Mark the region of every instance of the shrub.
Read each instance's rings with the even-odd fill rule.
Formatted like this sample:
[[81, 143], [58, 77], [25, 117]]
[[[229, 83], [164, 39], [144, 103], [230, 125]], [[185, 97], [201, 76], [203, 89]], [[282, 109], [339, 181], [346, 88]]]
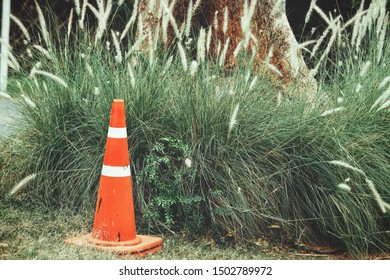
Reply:
[[[37, 174], [25, 187], [30, 196], [55, 205], [65, 205], [74, 208], [92, 206], [95, 202], [112, 98], [124, 98], [126, 105], [129, 146], [135, 177], [134, 193], [138, 224], [145, 230], [186, 230], [203, 234], [211, 230], [240, 239], [256, 237], [277, 224], [288, 237], [298, 242], [314, 241], [341, 244], [352, 253], [363, 254], [371, 250], [389, 250], [389, 223], [390, 135], [386, 67], [389, 63], [390, 48], [368, 44], [373, 38], [380, 44], [382, 36], [388, 37], [387, 30], [376, 32], [374, 22], [368, 35], [362, 35], [360, 46], [343, 41], [345, 47], [330, 67], [322, 67], [328, 50], [319, 53], [317, 72], [322, 88], [315, 103], [307, 105], [299, 99], [297, 91], [284, 96], [263, 76], [253, 76], [250, 56], [241, 55], [239, 65], [229, 71], [220, 68], [218, 60], [199, 61], [197, 67], [186, 71], [191, 50], [182, 47], [178, 55], [167, 51], [158, 54], [159, 44], [148, 55], [131, 49], [122, 56], [121, 44], [112, 39], [114, 47], [109, 49], [87, 33], [76, 31], [73, 41], [65, 40], [63, 47], [49, 48], [49, 57], [35, 54], [39, 62], [29, 72], [25, 69], [11, 81], [12, 96], [25, 96], [19, 100], [24, 115], [16, 142], [6, 144], [1, 155], [13, 164], [2, 164], [1, 179], [6, 192], [19, 180], [30, 174]], [[346, 57], [340, 66], [337, 58]]]

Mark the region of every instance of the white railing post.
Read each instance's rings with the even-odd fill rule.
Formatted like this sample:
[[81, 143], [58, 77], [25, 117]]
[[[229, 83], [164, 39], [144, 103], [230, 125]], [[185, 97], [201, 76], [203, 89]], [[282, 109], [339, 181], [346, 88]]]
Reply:
[[7, 88], [8, 70], [8, 61], [9, 41], [10, 19], [10, 12], [11, 0], [3, 0], [2, 3], [2, 19], [1, 42], [1, 54], [0, 77], [0, 91], [2, 92], [6, 92]]

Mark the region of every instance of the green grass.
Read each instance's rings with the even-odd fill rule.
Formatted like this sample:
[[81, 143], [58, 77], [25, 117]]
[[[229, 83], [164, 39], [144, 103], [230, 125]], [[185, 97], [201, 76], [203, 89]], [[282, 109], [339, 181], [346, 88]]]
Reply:
[[[38, 204], [29, 202], [28, 197], [21, 195], [16, 200], [0, 196], [0, 260], [109, 260], [134, 258], [130, 256], [119, 256], [109, 253], [71, 245], [65, 245], [64, 240], [68, 238], [82, 235], [91, 232], [93, 216], [91, 211], [83, 211], [77, 212], [66, 209], [54, 210]], [[164, 234], [160, 235], [163, 239], [163, 246], [162, 250], [142, 258], [148, 260], [268, 260], [283, 259], [310, 260], [347, 259], [352, 257], [342, 253], [335, 254], [321, 254], [310, 252], [281, 244], [277, 239], [261, 238], [239, 243], [231, 241], [215, 240], [207, 236], [197, 238], [183, 234]], [[375, 255], [370, 258], [383, 259], [386, 255]], [[138, 232], [140, 235], [146, 232]]]
[[[389, 213], [384, 213], [366, 181], [372, 182], [381, 199], [390, 203], [390, 155], [390, 126], [388, 109], [376, 112], [370, 108], [383, 92], [377, 85], [389, 74], [386, 67], [390, 62], [390, 47], [384, 46], [382, 60], [376, 63], [377, 49], [371, 41], [379, 39], [373, 33], [363, 41], [362, 51], [357, 53], [348, 45], [327, 62], [318, 74], [321, 89], [314, 104], [307, 104], [296, 90], [289, 91], [279, 106], [276, 100], [279, 91], [266, 77], [260, 76], [254, 87], [249, 88], [254, 75], [250, 58], [242, 55], [239, 65], [229, 71], [220, 68], [213, 59], [201, 64], [195, 76], [184, 73], [180, 57], [174, 53], [172, 65], [167, 69], [171, 54], [166, 51], [151, 58], [142, 52], [132, 53], [126, 61], [116, 63], [114, 50], [108, 51], [103, 44], [92, 45], [93, 37], [77, 30], [72, 40], [63, 42], [52, 34], [51, 60], [36, 53], [29, 63], [41, 62], [40, 69], [54, 73], [66, 82], [67, 88], [40, 74], [30, 77], [30, 68], [26, 66], [10, 83], [10, 93], [17, 98], [23, 93], [37, 105], [33, 108], [20, 99], [20, 105], [23, 116], [18, 133], [14, 139], [3, 142], [0, 154], [0, 193], [4, 195], [21, 179], [33, 173], [37, 176], [21, 190], [26, 200], [53, 208], [86, 211], [90, 218], [96, 199], [111, 104], [113, 98], [124, 98], [126, 106], [128, 138], [133, 170], [135, 205], [139, 229], [144, 232], [161, 234], [190, 232], [201, 238], [208, 235], [217, 240], [228, 236], [238, 242], [253, 240], [271, 232], [270, 227], [279, 227], [284, 240], [290, 242], [329, 242], [336, 246], [341, 246], [356, 257], [364, 257], [370, 252], [390, 252]], [[329, 163], [338, 159], [362, 170], [365, 174]], [[360, 77], [361, 67], [368, 60], [374, 62], [365, 77]], [[322, 117], [322, 112], [342, 106], [344, 110]], [[351, 192], [345, 191], [337, 186], [347, 179]], [[81, 255], [68, 255], [64, 258], [85, 258]], [[191, 168], [185, 165], [186, 158], [192, 160]], [[72, 235], [72, 229], [64, 228], [63, 232]], [[358, 83], [363, 88], [356, 93]], [[342, 57], [344, 65], [337, 66]], [[132, 84], [131, 71], [136, 78]], [[336, 102], [342, 96], [342, 105]], [[38, 214], [31, 219], [40, 219]], [[92, 75], [86, 68], [92, 68]]]

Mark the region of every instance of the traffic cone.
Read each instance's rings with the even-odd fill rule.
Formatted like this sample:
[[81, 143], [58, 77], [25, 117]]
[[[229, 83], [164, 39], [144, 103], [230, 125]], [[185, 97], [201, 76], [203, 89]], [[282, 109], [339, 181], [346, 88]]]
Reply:
[[136, 230], [132, 190], [132, 183], [129, 158], [124, 104], [124, 100], [116, 99], [113, 102], [109, 128], [101, 175], [95, 214], [93, 229], [91, 233], [86, 235], [65, 240], [66, 244], [73, 244], [90, 247], [119, 254], [130, 254], [136, 256], [143, 256], [161, 249], [162, 245], [162, 238], [142, 235], [137, 235]]

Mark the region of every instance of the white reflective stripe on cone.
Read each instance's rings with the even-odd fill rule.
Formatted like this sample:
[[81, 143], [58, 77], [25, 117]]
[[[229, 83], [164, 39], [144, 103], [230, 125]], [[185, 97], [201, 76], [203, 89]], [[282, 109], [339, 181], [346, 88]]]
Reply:
[[131, 176], [131, 173], [130, 166], [111, 166], [103, 165], [102, 171], [101, 174], [108, 177], [126, 177]]
[[108, 132], [108, 137], [111, 138], [122, 139], [127, 139], [127, 131], [126, 127], [122, 128], [117, 128], [109, 127]]

